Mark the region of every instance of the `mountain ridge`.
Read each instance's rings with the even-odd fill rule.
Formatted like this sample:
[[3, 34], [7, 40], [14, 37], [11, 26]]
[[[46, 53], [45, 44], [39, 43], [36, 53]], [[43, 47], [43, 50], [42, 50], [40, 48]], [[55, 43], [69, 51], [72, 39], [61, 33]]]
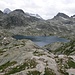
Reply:
[[42, 19], [38, 14], [37, 16], [39, 17], [36, 17], [36, 14], [32, 14], [24, 12], [22, 9], [17, 9], [13, 11], [12, 10], [9, 14], [5, 14], [1, 12], [0, 19], [0, 28], [2, 28], [6, 29], [10, 32], [15, 34], [28, 35], [42, 35], [40, 36], [44, 35], [45, 36], [56, 35], [60, 36], [65, 37], [69, 36], [69, 34], [73, 36], [74, 35], [75, 35], [74, 31], [75, 33], [74, 27], [75, 29], [75, 19], [71, 17], [70, 17], [67, 15], [63, 13], [58, 13], [54, 18], [46, 20]]

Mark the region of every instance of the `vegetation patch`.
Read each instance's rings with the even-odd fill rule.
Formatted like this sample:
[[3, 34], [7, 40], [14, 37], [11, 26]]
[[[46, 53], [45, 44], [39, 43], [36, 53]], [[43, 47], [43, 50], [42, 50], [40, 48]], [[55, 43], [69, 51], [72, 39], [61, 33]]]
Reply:
[[61, 69], [60, 68], [60, 72], [65, 75], [69, 75], [67, 72]]
[[6, 57], [10, 54], [6, 54], [6, 55], [3, 56]]
[[75, 62], [72, 60], [68, 60], [67, 65], [68, 63], [69, 68], [75, 68]]
[[54, 51], [55, 54], [62, 54], [71, 55], [74, 51], [75, 53], [75, 40], [73, 40], [69, 42], [64, 44], [64, 45]]
[[27, 75], [40, 75], [41, 73], [41, 72], [34, 70], [36, 71], [28, 71]]
[[25, 63], [24, 63], [13, 68], [7, 73], [4, 75], [6, 75], [15, 74], [13, 73], [19, 72], [23, 70], [31, 68], [31, 69], [36, 67], [37, 63], [36, 64], [35, 60], [26, 60]]
[[34, 51], [33, 53], [35, 56], [39, 56], [46, 55], [42, 52]]
[[9, 61], [4, 64], [0, 66], [0, 70], [4, 71], [7, 67], [11, 66], [17, 63], [16, 61], [12, 61], [12, 62]]
[[56, 75], [53, 70], [49, 68], [45, 68], [45, 72], [44, 75]]

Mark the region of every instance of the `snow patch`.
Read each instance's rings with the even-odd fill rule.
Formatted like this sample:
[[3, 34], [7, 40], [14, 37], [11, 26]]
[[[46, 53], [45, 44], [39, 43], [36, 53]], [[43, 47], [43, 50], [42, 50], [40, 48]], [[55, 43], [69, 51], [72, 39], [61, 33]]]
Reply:
[[35, 14], [29, 13], [29, 15], [34, 17], [42, 19], [41, 18], [38, 14]]
[[7, 9], [4, 9], [3, 13], [9, 14], [11, 11], [9, 8], [5, 8]]
[[64, 20], [69, 20], [63, 17], [60, 17]]

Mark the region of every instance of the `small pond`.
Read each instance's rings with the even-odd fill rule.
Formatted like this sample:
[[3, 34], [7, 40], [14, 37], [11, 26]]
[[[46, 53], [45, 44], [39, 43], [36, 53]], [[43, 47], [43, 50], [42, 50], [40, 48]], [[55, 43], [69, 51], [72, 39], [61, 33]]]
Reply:
[[56, 42], [68, 42], [70, 41], [64, 38], [62, 38], [55, 36], [27, 36], [19, 35], [16, 35], [12, 36], [12, 37], [18, 40], [19, 38], [19, 40], [22, 39], [28, 39], [32, 41], [36, 44], [41, 47], [45, 45], [50, 44]]

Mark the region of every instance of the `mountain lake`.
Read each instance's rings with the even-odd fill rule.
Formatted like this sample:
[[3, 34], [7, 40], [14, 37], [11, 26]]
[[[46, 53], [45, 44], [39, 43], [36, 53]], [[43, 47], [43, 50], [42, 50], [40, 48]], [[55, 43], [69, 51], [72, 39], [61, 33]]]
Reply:
[[62, 38], [55, 36], [27, 36], [19, 35], [16, 35], [12, 36], [12, 37], [18, 40], [24, 39], [28, 39], [32, 41], [37, 45], [41, 47], [46, 45], [49, 44], [56, 42], [68, 42], [70, 41], [64, 38]]

